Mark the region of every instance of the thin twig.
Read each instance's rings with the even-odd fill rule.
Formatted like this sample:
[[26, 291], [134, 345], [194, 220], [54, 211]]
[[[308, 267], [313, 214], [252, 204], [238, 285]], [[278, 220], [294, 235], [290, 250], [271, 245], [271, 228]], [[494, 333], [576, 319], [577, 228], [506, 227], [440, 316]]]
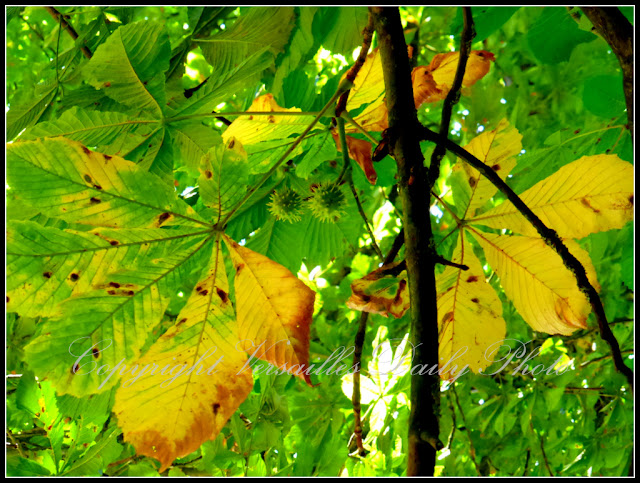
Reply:
[[539, 441], [540, 445], [540, 448], [545, 466], [550, 476], [554, 476], [554, 475], [550, 467], [549, 463], [544, 447], [544, 442], [542, 437], [535, 429], [533, 425], [532, 419], [530, 419], [530, 427], [532, 431], [537, 437]]
[[361, 403], [360, 378], [363, 346], [365, 341], [366, 329], [369, 313], [367, 312], [362, 312], [360, 318], [358, 329], [355, 337], [354, 346], [353, 366], [355, 369], [353, 373], [353, 385], [352, 402], [354, 418], [354, 436], [359, 456], [366, 456], [366, 451], [363, 445], [362, 434]]
[[459, 264], [446, 259], [436, 253], [435, 258], [436, 263], [447, 266], [450, 266], [465, 271], [469, 270], [468, 266], [463, 264]]
[[[51, 15], [57, 22], [60, 22], [61, 26], [67, 31], [74, 41], [80, 36], [78, 34], [72, 26], [56, 8], [52, 7], [44, 7]], [[89, 48], [85, 46], [81, 46], [81, 50], [83, 54], [86, 58], [90, 59], [92, 58], [92, 54]]]
[[476, 459], [476, 453], [475, 448], [473, 444], [469, 427], [467, 423], [466, 417], [463, 410], [458, 397], [457, 393], [455, 389], [455, 382], [449, 387], [455, 398], [456, 404], [461, 415], [469, 443], [470, 451], [470, 455], [473, 463], [476, 469], [478, 476], [483, 476], [479, 465]]
[[350, 169], [350, 160], [344, 124], [344, 119], [338, 116], [337, 121], [343, 161], [343, 170], [338, 181], [341, 182], [343, 177], [347, 177], [349, 186], [356, 203], [358, 211], [364, 222], [367, 231], [371, 239], [373, 247], [381, 262], [384, 258], [384, 257], [377, 243], [372, 229], [360, 201], [359, 196], [355, 187]]
[[[368, 21], [366, 26], [362, 33], [363, 35], [363, 43], [357, 59], [354, 64], [349, 70], [346, 75], [346, 79], [351, 83], [353, 83], [365, 61], [369, 51], [373, 34], [373, 17], [370, 12], [368, 15]], [[342, 94], [335, 109], [335, 114], [338, 118], [346, 108], [346, 106], [350, 90], [348, 90]]]
[[[359, 456], [364, 456], [366, 452], [363, 445], [362, 438], [362, 429], [361, 406], [360, 376], [363, 346], [365, 341], [366, 329], [369, 313], [367, 312], [362, 312], [354, 343], [354, 356], [352, 365], [355, 369], [353, 373], [353, 387], [352, 402], [355, 422], [354, 427], [354, 436], [358, 450]], [[383, 266], [390, 264], [394, 261], [404, 243], [404, 231], [400, 231], [394, 240], [392, 246], [383, 262]]]
[[[459, 100], [467, 63], [471, 49], [472, 40], [476, 35], [472, 16], [471, 7], [462, 7], [463, 11], [463, 28], [460, 40], [460, 48], [458, 61], [454, 81], [444, 101], [442, 110], [440, 127], [439, 131], [440, 137], [448, 138], [453, 107]], [[428, 175], [428, 183], [430, 188], [433, 187], [440, 173], [440, 167], [441, 161], [446, 152], [446, 148], [438, 143], [432, 153]]]
[[[592, 363], [596, 362], [612, 357], [612, 354], [608, 354], [600, 357], [585, 361], [585, 362], [581, 363], [580, 367], [584, 367]], [[622, 355], [631, 354], [632, 354], [636, 351], [633, 350], [626, 350], [621, 352]]]
[[552, 248], [561, 258], [564, 264], [575, 276], [578, 286], [587, 298], [596, 317], [601, 336], [610, 346], [616, 370], [625, 376], [630, 387], [633, 391], [633, 371], [624, 364], [619, 345], [609, 326], [600, 297], [588, 278], [584, 267], [581, 263], [568, 249], [562, 240], [555, 231], [547, 227], [540, 219], [505, 182], [498, 174], [476, 157], [455, 143], [426, 128], [422, 127], [421, 138], [437, 143], [443, 144], [448, 150], [460, 157], [486, 177], [514, 206], [534, 227], [548, 246]]
[[397, 235], [388, 254], [383, 263], [385, 265], [386, 265], [394, 261], [400, 250], [404, 244], [404, 232], [402, 229]]
[[356, 202], [357, 208], [360, 215], [363, 220], [368, 233], [371, 239], [372, 245], [374, 250], [381, 261], [385, 258], [384, 257], [377, 243], [372, 229], [370, 225], [361, 203], [356, 188], [355, 188], [352, 175], [350, 173], [348, 174], [349, 180], [348, 180], [351, 191]]
[[451, 449], [451, 447], [453, 440], [456, 428], [457, 428], [457, 423], [455, 411], [453, 404], [452, 398], [450, 396], [446, 399], [448, 399], [452, 418], [452, 426], [451, 431], [448, 438], [447, 443], [445, 448], [449, 450]]

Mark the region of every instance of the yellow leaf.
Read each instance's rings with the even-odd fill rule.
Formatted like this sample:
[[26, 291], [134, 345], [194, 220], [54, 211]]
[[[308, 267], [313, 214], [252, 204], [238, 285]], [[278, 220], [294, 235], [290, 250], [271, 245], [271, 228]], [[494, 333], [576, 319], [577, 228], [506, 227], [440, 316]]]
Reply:
[[[286, 138], [293, 134], [301, 133], [313, 120], [313, 116], [251, 115], [238, 117], [221, 135], [226, 142], [234, 137], [244, 145], [254, 144], [263, 141]], [[266, 94], [255, 98], [248, 111], [261, 112], [301, 112], [300, 108], [282, 108], [276, 102], [272, 94]]]
[[[425, 103], [431, 103], [445, 99], [453, 84], [459, 58], [459, 52], [451, 52], [436, 55], [428, 66], [417, 66], [412, 72], [412, 80], [416, 109]], [[469, 55], [461, 87], [470, 87], [487, 74], [490, 68], [490, 62], [496, 60], [492, 52], [482, 51], [472, 51]]]
[[[449, 52], [451, 53], [438, 54], [433, 58], [429, 66], [434, 80], [440, 89], [446, 88], [446, 91], [450, 90], [455, 78], [459, 56], [459, 52]], [[495, 60], [495, 56], [491, 52], [480, 50], [470, 52], [465, 70], [462, 85], [464, 87], [470, 87], [487, 74], [490, 68], [490, 62]]]
[[[551, 334], [569, 335], [577, 329], [586, 328], [586, 321], [591, 309], [586, 297], [580, 290], [573, 274], [564, 265], [560, 256], [541, 239], [522, 236], [506, 236], [482, 233], [472, 229], [473, 236], [483, 248], [487, 261], [499, 277], [505, 293], [512, 301], [515, 307], [522, 317], [534, 330]], [[570, 251], [582, 264], [592, 285], [599, 291], [595, 270], [587, 253], [571, 240], [563, 240]]]
[[354, 81], [354, 84], [350, 91], [346, 106], [347, 111], [354, 110], [365, 104], [375, 103], [375, 107], [384, 103], [384, 76], [380, 56], [377, 48], [368, 54], [359, 72]]
[[[582, 238], [592, 233], [620, 228], [633, 218], [634, 171], [633, 165], [620, 159], [615, 155], [596, 155], [583, 157], [563, 167], [555, 173], [523, 193], [520, 197], [547, 226], [557, 231], [562, 238]], [[527, 236], [539, 236], [536, 230], [515, 208], [511, 202], [506, 201], [495, 208], [470, 220], [475, 224], [485, 225], [494, 228], [507, 228]]]
[[443, 273], [436, 277], [438, 301], [439, 349], [439, 364], [442, 369], [440, 376], [444, 379], [451, 379], [457, 375], [466, 364], [476, 373], [492, 364], [495, 353], [492, 349], [498, 348], [495, 344], [505, 339], [506, 325], [502, 315], [502, 304], [494, 289], [486, 282], [481, 263], [475, 255], [469, 242], [464, 239], [465, 233], [461, 232], [456, 248], [452, 256], [452, 261], [459, 264], [467, 265], [469, 270], [461, 270], [455, 267], [448, 266]]
[[[522, 137], [516, 128], [510, 125], [506, 119], [502, 119], [496, 128], [490, 131], [485, 131], [474, 139], [464, 148], [494, 170], [504, 180], [516, 164], [516, 157], [522, 149]], [[464, 207], [462, 218], [467, 218], [467, 214], [472, 216], [485, 205], [487, 201], [495, 195], [498, 189], [476, 170], [465, 162], [459, 159], [452, 169], [452, 177], [457, 180], [460, 210]]]
[[247, 359], [245, 352], [238, 346], [238, 329], [229, 297], [229, 288], [218, 239], [214, 245], [211, 261], [205, 277], [200, 280], [185, 306], [178, 316], [176, 325], [169, 329], [134, 366], [135, 370], [123, 376], [122, 387], [117, 391], [114, 409], [126, 440], [134, 445], [138, 454], [142, 454], [158, 459], [161, 464], [160, 472], [164, 471], [175, 458], [184, 456], [198, 449], [203, 442], [215, 438], [230, 417], [247, 397], [253, 385], [250, 368], [243, 369]]
[[383, 266], [360, 279], [356, 280], [351, 284], [352, 294], [346, 304], [348, 308], [382, 315], [386, 317], [390, 314], [398, 318], [402, 317], [410, 305], [406, 270], [403, 262], [395, 262]]
[[283, 370], [287, 370], [311, 384], [309, 375], [302, 372], [309, 366], [309, 333], [314, 307], [315, 293], [287, 269], [266, 257], [242, 246], [225, 236], [224, 240], [229, 250], [236, 270], [235, 281], [235, 292], [239, 339], [244, 345], [245, 350]]
[[428, 66], [418, 66], [412, 70], [412, 82], [414, 94], [414, 100], [416, 109], [425, 103], [430, 103], [445, 99], [448, 91], [448, 88], [446, 91], [439, 89]]
[[[367, 106], [354, 120], [365, 130], [371, 132], [378, 132], [383, 131], [388, 128], [388, 112], [386, 104], [383, 97], [381, 102], [375, 102]], [[347, 132], [359, 132], [358, 129], [350, 124], [348, 124], [345, 128]]]

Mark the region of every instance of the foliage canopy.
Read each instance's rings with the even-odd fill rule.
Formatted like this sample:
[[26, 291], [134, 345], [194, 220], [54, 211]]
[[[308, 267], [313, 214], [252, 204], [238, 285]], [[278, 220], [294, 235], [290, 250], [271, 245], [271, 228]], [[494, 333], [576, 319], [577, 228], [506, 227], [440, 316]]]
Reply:
[[[361, 47], [369, 13], [364, 7], [8, 7], [7, 13], [7, 396], [8, 474], [81, 476], [292, 475], [390, 476], [406, 474], [410, 396], [409, 297], [402, 249], [395, 261], [381, 262], [400, 238], [403, 217], [393, 156], [380, 154], [388, 125], [383, 69], [376, 39], [352, 86], [342, 80]], [[440, 441], [436, 475], [625, 475], [632, 455], [633, 397], [624, 377], [616, 371], [586, 299], [570, 271], [502, 192], [461, 159], [447, 152], [434, 188], [434, 204], [422, 209], [431, 220], [437, 252], [449, 265], [437, 267], [439, 350], [441, 365]], [[472, 7], [476, 33], [448, 137], [492, 168], [568, 246], [598, 292], [626, 363], [633, 364], [633, 153], [619, 61], [578, 8]], [[443, 102], [455, 83], [463, 18], [459, 7], [400, 7], [413, 65], [412, 81], [419, 120], [426, 127], [440, 126]], [[361, 311], [369, 312], [359, 384], [363, 442], [354, 437], [352, 354]], [[349, 86], [345, 116], [335, 120], [335, 102]], [[425, 140], [420, 144], [428, 164], [435, 145]], [[620, 9], [632, 22], [633, 10]]]

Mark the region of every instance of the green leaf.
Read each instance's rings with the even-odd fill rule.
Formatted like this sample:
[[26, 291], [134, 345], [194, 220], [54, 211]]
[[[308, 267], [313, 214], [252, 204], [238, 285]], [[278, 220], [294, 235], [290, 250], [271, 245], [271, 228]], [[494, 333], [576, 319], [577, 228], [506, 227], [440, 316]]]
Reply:
[[294, 224], [284, 221], [278, 221], [271, 217], [249, 241], [246, 246], [251, 249], [283, 265], [293, 273], [297, 273], [300, 267], [303, 254], [302, 247], [302, 239], [303, 233]]
[[54, 100], [58, 90], [59, 85], [56, 80], [48, 80], [43, 85], [36, 87], [31, 95], [26, 98], [26, 100], [16, 105], [10, 106], [6, 119], [7, 129], [7, 140], [12, 140], [24, 129], [37, 123], [42, 117], [47, 109]]
[[612, 118], [617, 117], [624, 113], [626, 109], [626, 104], [623, 89], [622, 75], [599, 75], [585, 79], [583, 91], [583, 100], [585, 108], [598, 116], [606, 118]]
[[92, 151], [80, 144], [63, 138], [55, 138], [11, 144], [7, 147], [8, 177], [9, 188], [15, 191], [16, 197], [37, 208], [46, 208], [48, 215], [79, 223], [95, 226], [118, 227], [155, 227], [179, 224], [190, 226], [207, 224], [188, 205], [178, 198], [174, 190], [153, 175], [142, 170], [134, 164], [119, 157], [100, 154]]
[[[284, 79], [291, 73], [298, 72], [303, 62], [307, 60], [309, 56], [314, 54], [312, 48], [314, 45], [314, 38], [312, 34], [312, 25], [313, 19], [318, 7], [296, 7], [296, 26], [286, 47], [286, 51], [282, 58], [278, 63], [272, 86], [270, 90], [276, 99], [280, 100], [281, 96], [285, 96], [283, 86]], [[290, 104], [293, 106], [300, 104]]]
[[161, 118], [165, 102], [164, 73], [169, 67], [170, 47], [168, 38], [161, 24], [149, 22], [135, 22], [118, 28], [96, 51], [84, 71], [86, 79], [96, 88], [103, 90], [107, 96], [127, 106], [151, 112], [155, 118]]
[[73, 107], [66, 111], [57, 120], [42, 122], [29, 129], [21, 136], [21, 140], [32, 140], [43, 137], [53, 137], [62, 136], [92, 147], [103, 154], [125, 156], [142, 142], [154, 126], [158, 125], [158, 121], [133, 119], [124, 114], [113, 112], [103, 112]]
[[544, 64], [551, 64], [569, 60], [572, 50], [577, 44], [594, 40], [593, 34], [581, 31], [576, 23], [572, 18], [565, 7], [545, 7], [541, 14], [527, 32], [527, 41], [534, 55]]
[[202, 124], [195, 124], [192, 122], [184, 121], [177, 123], [173, 123], [169, 125], [169, 129], [173, 142], [173, 157], [181, 161], [180, 165], [185, 167], [188, 173], [192, 176], [197, 177], [199, 173], [198, 170], [202, 157], [214, 146], [222, 143], [222, 139], [219, 133], [213, 129]]
[[92, 256], [83, 272], [77, 271], [77, 281], [86, 280], [85, 289], [59, 306], [55, 315], [39, 326], [38, 335], [25, 349], [30, 366], [38, 374], [58, 381], [56, 388], [59, 393], [81, 396], [110, 389], [117, 381], [121, 373], [113, 374], [136, 359], [154, 327], [160, 322], [171, 297], [175, 296], [181, 280], [193, 271], [202, 269], [202, 254], [208, 238], [205, 234], [198, 236], [188, 235], [160, 244], [141, 237], [141, 231], [114, 230], [108, 234], [123, 239], [123, 248], [104, 256], [99, 252]]
[[[471, 9], [476, 35], [472, 42], [478, 42], [483, 41], [500, 28], [509, 20], [520, 7], [506, 7], [502, 6], [494, 7], [479, 7], [471, 7]], [[462, 29], [463, 21], [463, 16], [462, 7], [459, 7], [456, 17], [450, 27], [451, 33], [455, 35], [458, 40]]]
[[335, 54], [343, 54], [349, 62], [351, 55], [354, 49], [362, 44], [362, 32], [367, 25], [368, 17], [368, 9], [364, 7], [321, 7], [314, 18], [313, 25], [313, 32], [314, 38], [318, 39], [324, 48]]
[[207, 155], [203, 157], [200, 166], [200, 175], [199, 179], [200, 195], [205, 204], [213, 209], [213, 218], [218, 222], [233, 209], [246, 193], [248, 182], [248, 165], [246, 152], [240, 143], [233, 138], [225, 144], [220, 144], [209, 149]]
[[323, 163], [329, 160], [333, 160], [337, 158], [337, 148], [329, 130], [325, 132], [321, 132], [314, 136], [305, 139], [302, 143], [302, 155], [296, 161], [296, 175], [302, 178], [308, 178], [315, 169]]
[[271, 62], [275, 61], [275, 57], [282, 51], [288, 40], [294, 25], [294, 11], [292, 7], [259, 7], [250, 9], [246, 14], [239, 17], [231, 27], [207, 39], [195, 39], [202, 49], [205, 59], [214, 67], [214, 73], [230, 71], [239, 59], [245, 59], [257, 51], [261, 51], [266, 47], [271, 57]]

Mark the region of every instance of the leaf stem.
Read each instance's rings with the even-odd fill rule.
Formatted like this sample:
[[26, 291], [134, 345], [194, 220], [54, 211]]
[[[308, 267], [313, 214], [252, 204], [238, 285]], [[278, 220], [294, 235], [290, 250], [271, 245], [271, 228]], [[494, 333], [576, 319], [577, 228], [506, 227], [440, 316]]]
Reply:
[[210, 117], [217, 118], [224, 118], [228, 116], [295, 116], [318, 116], [321, 112], [323, 115], [319, 117], [333, 117], [333, 114], [324, 115], [325, 110], [318, 112], [312, 112], [294, 111], [290, 112], [280, 111], [235, 111], [220, 113], [214, 112], [202, 113], [166, 118], [164, 122], [167, 124], [185, 120]]
[[368, 132], [356, 121], [355, 121], [346, 110], [341, 113], [340, 117], [343, 118], [352, 125], [371, 142], [377, 145], [379, 141], [376, 139]]

